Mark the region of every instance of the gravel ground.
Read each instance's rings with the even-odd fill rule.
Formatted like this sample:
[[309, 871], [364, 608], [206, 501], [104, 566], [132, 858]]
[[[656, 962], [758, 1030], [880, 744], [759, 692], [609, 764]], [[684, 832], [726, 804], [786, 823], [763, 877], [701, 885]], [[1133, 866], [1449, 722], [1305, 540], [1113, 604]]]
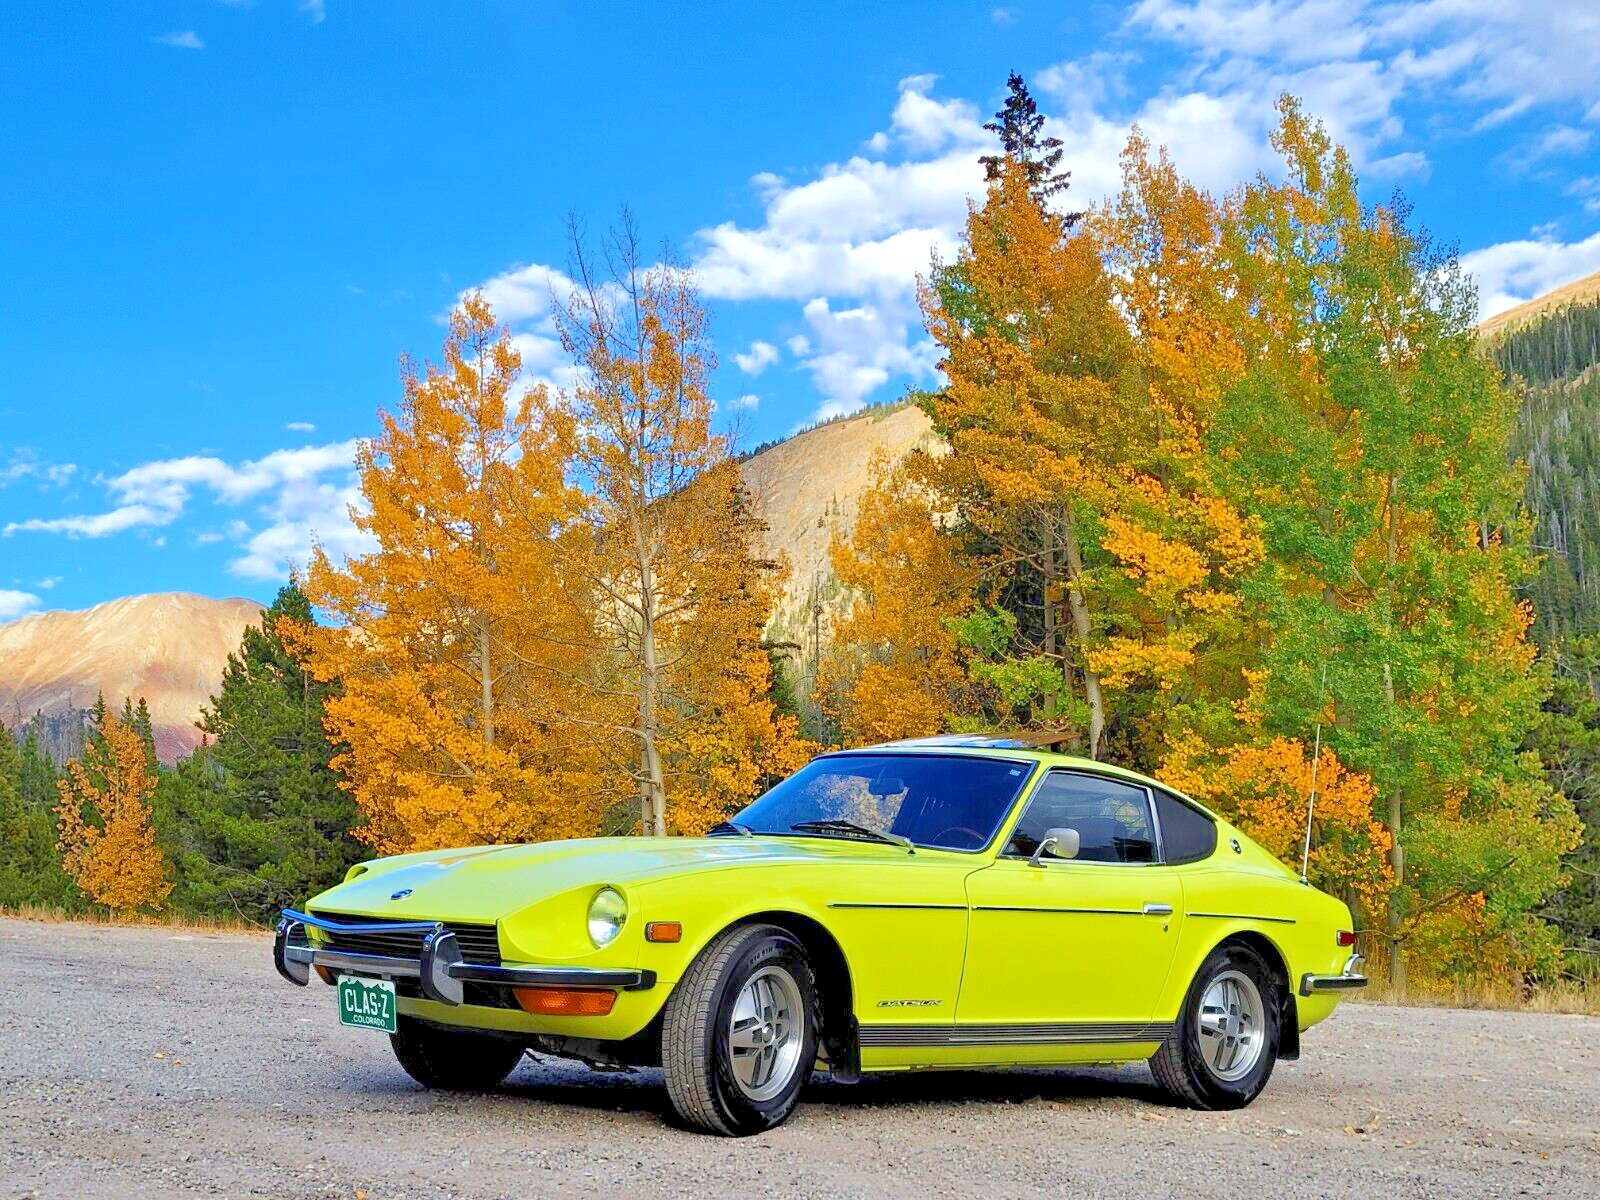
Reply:
[[331, 988], [293, 989], [276, 978], [264, 938], [0, 920], [0, 1196], [94, 1198], [227, 1196], [388, 1198], [773, 1195], [890, 1198], [940, 1196], [1429, 1197], [1600, 1194], [1600, 1019], [1349, 1004], [1306, 1037], [1302, 1062], [1282, 1065], [1261, 1099], [1242, 1113], [1197, 1113], [1165, 1106], [1145, 1069], [927, 1073], [876, 1078], [854, 1087], [815, 1082], [786, 1126], [756, 1138], [727, 1142], [674, 1129], [660, 1073], [603, 1074], [555, 1061], [526, 1061], [501, 1093], [479, 1096], [425, 1093], [402, 1074], [382, 1036], [337, 1025]]

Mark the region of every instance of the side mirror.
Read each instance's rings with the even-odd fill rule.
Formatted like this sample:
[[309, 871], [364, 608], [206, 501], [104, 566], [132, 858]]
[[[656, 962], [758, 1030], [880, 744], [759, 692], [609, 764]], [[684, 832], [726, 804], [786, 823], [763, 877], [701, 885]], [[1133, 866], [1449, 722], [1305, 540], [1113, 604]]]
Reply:
[[1049, 829], [1029, 860], [1031, 866], [1043, 868], [1042, 858], [1047, 853], [1056, 858], [1063, 859], [1071, 859], [1076, 857], [1080, 848], [1080, 837], [1078, 831], [1072, 828], [1063, 827]]

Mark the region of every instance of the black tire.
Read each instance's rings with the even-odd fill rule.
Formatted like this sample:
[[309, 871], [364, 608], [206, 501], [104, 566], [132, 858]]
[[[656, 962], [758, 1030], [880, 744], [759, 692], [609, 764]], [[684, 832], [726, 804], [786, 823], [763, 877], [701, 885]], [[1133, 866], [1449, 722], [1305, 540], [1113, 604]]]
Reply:
[[[720, 935], [699, 955], [674, 990], [665, 1007], [661, 1053], [669, 1095], [679, 1117], [691, 1128], [724, 1136], [745, 1136], [775, 1127], [789, 1117], [814, 1066], [816, 1054], [816, 982], [803, 947], [793, 935], [777, 926], [754, 924], [733, 927]], [[736, 1004], [751, 981], [769, 968], [779, 969], [796, 987], [799, 1007], [798, 1022], [789, 1024], [789, 1038], [798, 1037], [798, 1054], [780, 1088], [777, 1070], [768, 1086], [777, 1088], [776, 1094], [753, 1099], [736, 1077], [730, 1030]]]
[[[1176, 1102], [1197, 1109], [1238, 1109], [1252, 1102], [1267, 1085], [1277, 1058], [1283, 982], [1258, 951], [1243, 943], [1231, 942], [1217, 947], [1205, 960], [1192, 983], [1177, 1022], [1149, 1064], [1156, 1079]], [[1237, 1078], [1225, 1078], [1212, 1068], [1201, 1048], [1201, 1005], [1212, 984], [1231, 973], [1246, 977], [1256, 988], [1261, 1008], [1259, 1055], [1251, 1068]]]
[[430, 1089], [465, 1091], [484, 1091], [498, 1087], [515, 1068], [523, 1057], [524, 1047], [517, 1042], [482, 1033], [442, 1029], [401, 1015], [397, 1022], [397, 1032], [391, 1035], [391, 1045], [400, 1064], [415, 1081]]

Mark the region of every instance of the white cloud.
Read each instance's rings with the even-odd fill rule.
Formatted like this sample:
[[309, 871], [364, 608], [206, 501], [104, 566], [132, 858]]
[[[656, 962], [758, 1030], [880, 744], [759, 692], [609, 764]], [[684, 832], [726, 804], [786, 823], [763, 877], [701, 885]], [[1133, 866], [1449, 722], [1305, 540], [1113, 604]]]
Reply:
[[1565, 194], [1578, 199], [1582, 204], [1585, 211], [1591, 215], [1600, 215], [1600, 176], [1589, 175], [1574, 179], [1566, 187]]
[[43, 590], [48, 590], [52, 589], [61, 582], [62, 577], [58, 576], [48, 576], [36, 582], [35, 586]]
[[1002, 26], [1008, 26], [1015, 23], [1017, 15], [1014, 9], [1003, 7], [996, 7], [991, 12], [990, 16], [993, 23]]
[[[1119, 183], [1118, 157], [1135, 122], [1195, 183], [1218, 194], [1280, 165], [1270, 143], [1278, 95], [1290, 91], [1350, 150], [1359, 170], [1380, 185], [1429, 176], [1428, 145], [1407, 129], [1405, 119], [1424, 101], [1455, 124], [1453, 137], [1531, 107], [1582, 106], [1550, 116], [1526, 153], [1529, 164], [1586, 152], [1593, 140], [1578, 114], [1600, 120], [1600, 9], [1590, 0], [1425, 0], [1405, 6], [1385, 0], [1139, 0], [1106, 47], [1031, 72], [1049, 135], [1059, 137], [1072, 181], [1062, 207], [1080, 209], [1111, 195]], [[689, 259], [706, 299], [717, 304], [782, 301], [799, 309], [806, 332], [755, 344], [733, 359], [747, 375], [756, 376], [773, 363], [764, 347], [785, 345], [820, 393], [816, 417], [849, 411], [896, 383], [932, 380], [937, 355], [922, 333], [913, 285], [933, 256], [952, 257], [971, 201], [983, 193], [980, 157], [994, 142], [981, 123], [992, 102], [940, 95], [934, 74], [902, 78], [888, 122], [851, 157], [785, 176], [761, 171], [750, 180], [761, 214], [753, 220], [710, 223], [689, 239]], [[561, 356], [547, 320], [549, 288], [571, 287], [561, 272], [538, 265], [509, 271], [485, 285], [498, 312], [516, 327], [531, 365], [553, 371]], [[1510, 302], [1545, 268], [1550, 242], [1543, 238], [1482, 252], [1486, 310]], [[1131, 82], [1158, 54], [1164, 86], [1137, 94]], [[1587, 176], [1570, 186], [1590, 211], [1600, 211], [1600, 189]]]
[[1540, 106], [1576, 106], [1584, 110], [1600, 102], [1600, 75], [1592, 66], [1600, 54], [1600, 18], [1592, 0], [1430, 0], [1404, 5], [1381, 0], [1142, 0], [1127, 19], [1126, 29], [1154, 33], [1192, 52], [1204, 67], [1246, 60], [1298, 67], [1360, 60], [1373, 64], [1405, 86], [1425, 85], [1485, 110], [1479, 124], [1491, 124]]
[[776, 363], [779, 358], [779, 352], [775, 346], [765, 341], [755, 340], [751, 344], [747, 352], [734, 354], [734, 360], [742, 373], [752, 376], [758, 376], [768, 367]]
[[325, 0], [300, 0], [298, 7], [301, 12], [306, 13], [313, 24], [321, 24], [326, 18], [325, 6]]
[[285, 424], [285, 430], [296, 432], [310, 433], [315, 431], [316, 427], [313, 423], [301, 421], [292, 421]]
[[909, 328], [911, 316], [886, 313], [872, 304], [834, 311], [826, 298], [818, 298], [806, 304], [802, 313], [813, 331], [813, 351], [804, 363], [826, 401], [815, 411], [816, 420], [845, 414], [861, 406], [868, 396], [897, 373], [917, 379], [932, 378], [938, 357], [937, 347], [918, 331], [915, 343]]
[[1479, 249], [1461, 256], [1462, 267], [1479, 281], [1481, 316], [1487, 318], [1568, 282], [1600, 270], [1600, 232], [1580, 241], [1564, 242], [1548, 238], [1516, 240]]
[[173, 32], [157, 36], [153, 40], [157, 43], [168, 47], [195, 50], [202, 50], [206, 46], [203, 40], [193, 29], [183, 31]]
[[737, 397], [731, 401], [731, 407], [736, 410], [753, 411], [759, 406], [760, 396], [753, 394], [747, 393]]
[[27, 479], [35, 480], [41, 488], [65, 486], [76, 475], [78, 467], [71, 463], [53, 463], [41, 460], [31, 450], [19, 450], [14, 452], [9, 463], [0, 470], [0, 488]]
[[0, 589], [0, 622], [12, 620], [27, 613], [39, 605], [39, 597], [33, 593], [9, 589]]
[[44, 519], [36, 518], [6, 523], [2, 534], [8, 537], [17, 532], [62, 533], [72, 537], [97, 538], [139, 527], [165, 524], [176, 517], [176, 512], [167, 512], [142, 505], [125, 505], [104, 513]]
[[989, 136], [974, 105], [965, 99], [937, 100], [930, 94], [939, 77], [930, 73], [903, 78], [898, 85], [899, 96], [891, 118], [891, 127], [887, 134], [874, 135], [873, 143], [884, 150], [891, 144], [898, 144], [915, 153], [932, 154], [952, 145], [976, 146], [986, 143]]
[[[168, 527], [189, 509], [196, 489], [205, 491], [213, 502], [226, 507], [254, 501], [268, 525], [254, 535], [244, 521], [229, 521], [225, 538], [244, 543], [242, 554], [229, 565], [234, 573], [256, 579], [285, 578], [290, 565], [303, 564], [315, 539], [335, 553], [360, 551], [368, 543], [349, 521], [349, 505], [360, 500], [353, 463], [359, 441], [349, 441], [275, 451], [258, 459], [232, 463], [213, 456], [189, 456], [143, 464], [103, 482], [114, 504], [104, 512], [12, 521], [1, 532], [7, 537], [26, 532], [57, 533], [76, 538], [100, 538], [134, 529]], [[208, 530], [195, 537], [201, 543], [224, 540]]]

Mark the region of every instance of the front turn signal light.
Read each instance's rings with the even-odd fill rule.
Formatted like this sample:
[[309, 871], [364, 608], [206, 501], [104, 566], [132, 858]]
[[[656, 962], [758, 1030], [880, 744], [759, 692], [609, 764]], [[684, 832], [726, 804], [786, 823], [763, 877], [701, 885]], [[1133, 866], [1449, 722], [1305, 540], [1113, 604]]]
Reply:
[[570, 989], [546, 987], [514, 987], [513, 992], [520, 1007], [529, 1014], [557, 1016], [605, 1016], [611, 1012], [616, 998], [616, 991], [595, 989]]
[[1347, 930], [1339, 930], [1336, 935], [1337, 945], [1341, 947], [1353, 947], [1356, 943], [1356, 935], [1353, 931]]
[[648, 942], [657, 943], [676, 943], [681, 941], [683, 930], [682, 923], [674, 921], [657, 921], [647, 923], [645, 927], [645, 937]]

